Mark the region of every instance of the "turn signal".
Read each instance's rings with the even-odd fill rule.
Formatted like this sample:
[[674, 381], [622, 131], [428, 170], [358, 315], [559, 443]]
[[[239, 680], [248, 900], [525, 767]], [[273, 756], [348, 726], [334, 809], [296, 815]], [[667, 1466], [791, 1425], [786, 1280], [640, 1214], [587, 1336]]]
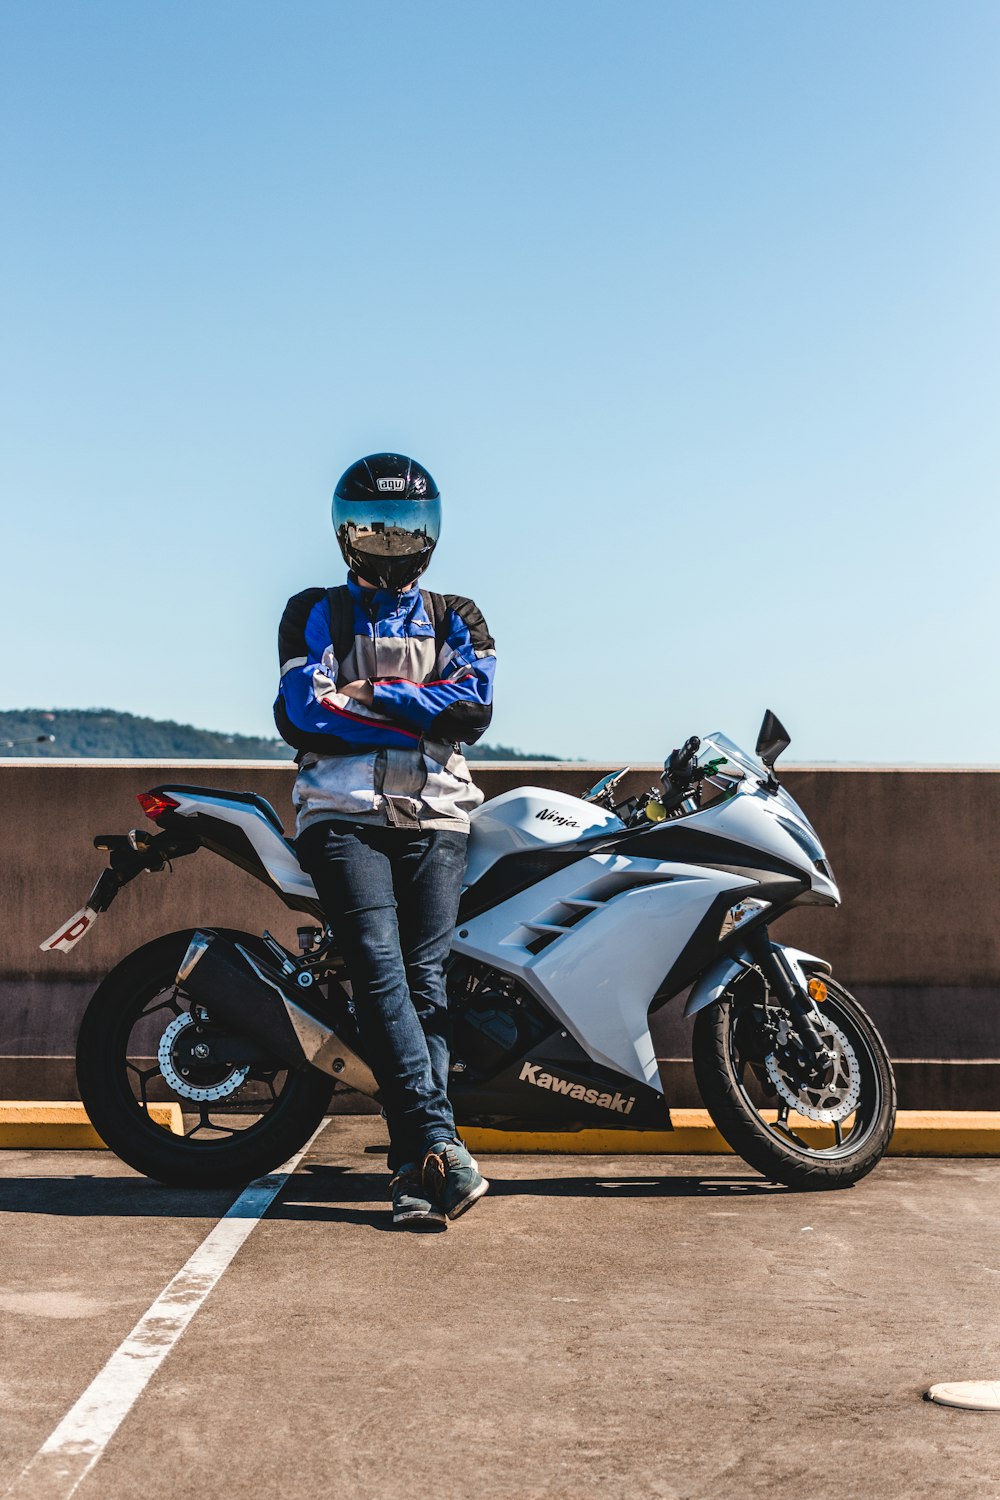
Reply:
[[807, 987], [807, 991], [810, 997], [815, 1003], [821, 1004], [828, 998], [828, 989], [826, 984], [819, 978], [814, 977], [808, 981]]
[[137, 800], [145, 813], [152, 821], [156, 822], [167, 812], [177, 808], [181, 804], [168, 796], [159, 795], [150, 792], [137, 794]]

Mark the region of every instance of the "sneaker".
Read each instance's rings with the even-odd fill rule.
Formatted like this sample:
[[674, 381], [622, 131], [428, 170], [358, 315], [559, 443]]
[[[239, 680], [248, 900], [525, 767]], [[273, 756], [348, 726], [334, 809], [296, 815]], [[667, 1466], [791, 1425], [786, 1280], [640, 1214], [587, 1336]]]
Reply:
[[439, 1231], [448, 1228], [444, 1213], [428, 1196], [424, 1189], [421, 1169], [414, 1163], [409, 1163], [400, 1168], [392, 1179], [390, 1186], [393, 1224], [407, 1229], [419, 1231]]
[[479, 1173], [477, 1163], [461, 1141], [434, 1143], [425, 1154], [422, 1170], [422, 1180], [425, 1193], [450, 1219], [454, 1219], [466, 1211], [488, 1191], [489, 1183]]

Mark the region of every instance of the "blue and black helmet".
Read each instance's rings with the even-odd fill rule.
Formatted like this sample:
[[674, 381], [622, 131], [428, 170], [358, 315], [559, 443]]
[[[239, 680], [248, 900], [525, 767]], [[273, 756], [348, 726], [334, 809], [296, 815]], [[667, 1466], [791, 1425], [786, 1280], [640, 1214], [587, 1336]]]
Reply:
[[378, 453], [358, 460], [345, 471], [336, 485], [332, 503], [332, 518], [337, 540], [346, 563], [363, 581], [398, 592], [410, 584], [426, 569], [440, 534], [441, 508], [439, 489], [429, 472], [415, 460], [400, 454]]

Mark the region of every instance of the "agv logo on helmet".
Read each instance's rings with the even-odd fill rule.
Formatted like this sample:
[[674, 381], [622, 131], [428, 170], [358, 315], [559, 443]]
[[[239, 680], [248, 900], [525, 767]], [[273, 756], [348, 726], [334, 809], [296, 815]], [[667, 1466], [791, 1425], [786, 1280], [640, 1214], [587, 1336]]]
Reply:
[[380, 478], [376, 479], [377, 489], [381, 492], [388, 492], [405, 493], [406, 483], [405, 478], [390, 477]]

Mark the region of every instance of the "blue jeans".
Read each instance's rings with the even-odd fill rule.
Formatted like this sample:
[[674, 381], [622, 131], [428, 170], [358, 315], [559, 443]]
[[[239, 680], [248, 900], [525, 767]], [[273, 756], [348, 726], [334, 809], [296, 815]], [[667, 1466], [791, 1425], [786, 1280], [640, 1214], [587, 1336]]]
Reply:
[[443, 965], [451, 946], [467, 852], [467, 835], [449, 830], [418, 831], [329, 820], [306, 828], [295, 844], [300, 863], [311, 876], [350, 975], [362, 1048], [376, 1078], [390, 1137], [389, 1166], [392, 1171], [411, 1161], [420, 1162], [429, 1146], [456, 1138], [455, 1121], [447, 1093], [450, 1035]]

